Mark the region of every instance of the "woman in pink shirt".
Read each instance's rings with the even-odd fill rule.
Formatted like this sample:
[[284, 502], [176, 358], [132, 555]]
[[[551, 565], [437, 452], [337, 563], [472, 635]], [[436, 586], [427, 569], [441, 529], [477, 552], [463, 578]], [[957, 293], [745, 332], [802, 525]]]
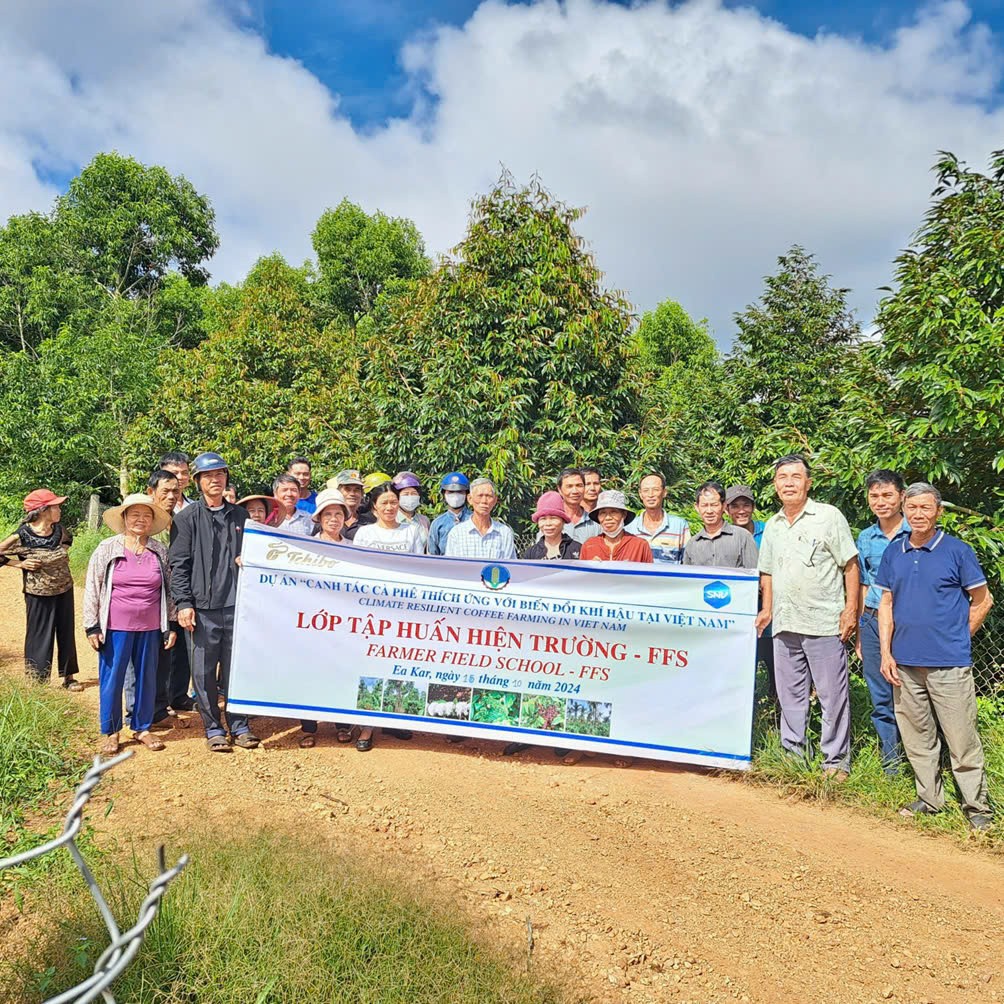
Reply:
[[106, 738], [100, 752], [108, 757], [118, 752], [122, 717], [122, 691], [127, 668], [131, 662], [135, 668], [136, 692], [131, 721], [135, 739], [152, 750], [164, 750], [164, 744], [150, 733], [156, 694], [156, 678], [160, 648], [170, 649], [176, 641], [176, 614], [168, 587], [167, 548], [153, 537], [170, 526], [171, 517], [145, 494], [134, 494], [104, 513], [104, 521], [117, 535], [101, 542], [92, 554], [86, 576], [83, 619], [89, 643], [99, 653], [100, 727]]

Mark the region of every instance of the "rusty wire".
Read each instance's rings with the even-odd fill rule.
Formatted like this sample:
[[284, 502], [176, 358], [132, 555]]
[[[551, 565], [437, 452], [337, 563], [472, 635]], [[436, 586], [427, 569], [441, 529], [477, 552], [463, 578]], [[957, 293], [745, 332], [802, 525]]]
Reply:
[[47, 1000], [44, 1004], [86, 1004], [101, 997], [106, 1004], [115, 1004], [115, 999], [107, 988], [120, 976], [138, 952], [146, 930], [157, 915], [161, 901], [168, 885], [188, 863], [188, 855], [183, 855], [173, 867], [167, 868], [163, 844], [158, 849], [159, 873], [150, 883], [148, 892], [139, 909], [136, 923], [126, 931], [121, 931], [108, 904], [76, 843], [76, 839], [82, 827], [85, 807], [103, 774], [130, 757], [132, 752], [126, 751], [103, 763], [97, 756], [78, 787], [59, 836], [31, 850], [0, 860], [0, 870], [16, 867], [65, 846], [69, 851], [84, 879], [109, 932], [110, 942], [95, 963], [92, 974], [79, 984]]

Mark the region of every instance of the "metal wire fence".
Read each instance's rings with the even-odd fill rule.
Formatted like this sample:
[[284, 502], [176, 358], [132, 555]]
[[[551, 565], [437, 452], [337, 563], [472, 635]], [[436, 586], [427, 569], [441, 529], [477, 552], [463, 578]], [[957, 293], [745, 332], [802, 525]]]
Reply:
[[146, 931], [157, 915], [166, 888], [188, 863], [188, 855], [183, 855], [173, 867], [167, 868], [163, 845], [158, 848], [159, 873], [150, 883], [148, 892], [140, 907], [135, 925], [122, 932], [76, 841], [83, 825], [84, 811], [95, 788], [103, 775], [133, 754], [127, 751], [103, 763], [97, 756], [80, 784], [59, 836], [31, 850], [0, 860], [0, 870], [16, 867], [66, 846], [82, 876], [109, 932], [110, 942], [96, 961], [91, 976], [73, 987], [48, 999], [44, 1004], [86, 1004], [101, 998], [107, 1004], [115, 1004], [115, 999], [108, 989], [132, 961], [139, 949]]

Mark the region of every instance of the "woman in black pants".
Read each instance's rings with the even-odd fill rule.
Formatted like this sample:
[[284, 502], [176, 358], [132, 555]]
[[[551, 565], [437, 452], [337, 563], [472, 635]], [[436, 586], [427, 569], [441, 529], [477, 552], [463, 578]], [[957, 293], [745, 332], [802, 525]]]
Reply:
[[84, 688], [75, 679], [78, 669], [74, 632], [74, 594], [68, 559], [71, 536], [60, 523], [62, 503], [66, 500], [47, 489], [37, 489], [24, 498], [25, 515], [17, 531], [0, 544], [0, 562], [22, 570], [26, 608], [25, 664], [27, 677], [39, 683], [50, 679], [54, 645], [58, 647], [58, 672], [64, 688], [79, 692]]

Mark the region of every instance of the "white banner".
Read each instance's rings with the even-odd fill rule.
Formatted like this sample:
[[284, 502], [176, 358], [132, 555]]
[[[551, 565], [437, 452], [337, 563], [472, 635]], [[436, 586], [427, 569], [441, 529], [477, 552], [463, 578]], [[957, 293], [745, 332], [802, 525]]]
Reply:
[[244, 536], [229, 703], [241, 712], [402, 728], [638, 756], [738, 769], [750, 766], [758, 576], [752, 571], [619, 563], [484, 561], [387, 553], [304, 538], [247, 524]]

